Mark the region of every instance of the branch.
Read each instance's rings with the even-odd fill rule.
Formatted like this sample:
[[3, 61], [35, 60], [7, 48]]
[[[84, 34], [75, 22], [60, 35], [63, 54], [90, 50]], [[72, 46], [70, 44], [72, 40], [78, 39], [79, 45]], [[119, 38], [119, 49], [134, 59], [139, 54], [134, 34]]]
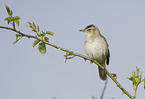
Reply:
[[125, 94], [132, 99], [136, 99], [126, 91], [114, 77], [108, 72], [106, 68], [100, 65], [97, 61], [93, 60], [90, 58], [80, 54], [76, 53], [75, 53], [72, 51], [70, 51], [67, 49], [62, 48], [52, 44], [48, 42], [43, 39], [39, 38], [40, 37], [25, 34], [15, 29], [7, 27], [1, 26], [0, 27], [0, 28], [13, 31], [19, 34], [23, 37], [33, 38], [39, 40], [44, 43], [57, 49], [63, 51], [72, 55], [77, 56], [86, 60], [91, 60], [89, 61], [93, 62], [100, 67], [106, 71], [106, 73], [115, 83], [123, 92]]

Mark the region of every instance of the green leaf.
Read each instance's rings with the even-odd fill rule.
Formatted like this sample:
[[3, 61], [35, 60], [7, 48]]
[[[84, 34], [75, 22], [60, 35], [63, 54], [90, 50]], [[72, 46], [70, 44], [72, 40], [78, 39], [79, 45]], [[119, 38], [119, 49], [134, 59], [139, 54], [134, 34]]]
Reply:
[[95, 99], [94, 95], [93, 97], [92, 95], [92, 99]]
[[[97, 99], [97, 96], [96, 98], [93, 96], [92, 95], [92, 99]], [[102, 98], [101, 97], [101, 99], [102, 99]]]
[[39, 25], [37, 25], [37, 33], [39, 33]]
[[41, 41], [39, 40], [35, 40], [33, 43], [33, 47], [34, 47]]
[[144, 80], [144, 91], [145, 89], [145, 78]]
[[37, 31], [36, 30], [32, 30], [32, 31], [37, 33]]
[[49, 35], [53, 36], [54, 33], [51, 31], [46, 31], [46, 34], [50, 34]]
[[18, 16], [14, 16], [16, 17], [12, 17], [11, 21], [15, 22], [19, 27], [19, 20], [22, 19]]
[[11, 9], [10, 14], [11, 18], [13, 13]]
[[19, 27], [19, 20], [15, 20], [16, 23]]
[[29, 25], [32, 26], [32, 23], [28, 22]]
[[38, 48], [41, 54], [45, 54], [46, 52], [46, 47], [44, 43], [39, 43]]
[[46, 34], [43, 30], [42, 32], [43, 36], [46, 35]]
[[15, 29], [15, 22], [14, 21], [11, 23], [9, 24], [12, 24], [14, 29]]
[[16, 39], [22, 35], [16, 34]]
[[5, 22], [7, 19], [8, 23], [9, 24], [11, 20], [11, 17], [7, 17], [6, 19], [5, 17]]
[[35, 29], [33, 28], [33, 24], [29, 22], [27, 23], [31, 26], [26, 26], [29, 27], [32, 29]]
[[11, 21], [19, 20], [22, 19], [18, 16], [12, 17], [12, 20]]
[[129, 77], [126, 78], [132, 81], [135, 79], [132, 77], [129, 78]]
[[42, 37], [44, 37], [45, 34], [38, 34]]
[[31, 28], [33, 29], [33, 27], [31, 26], [25, 26]]
[[15, 29], [15, 23], [14, 20], [12, 24], [14, 29]]
[[32, 28], [32, 31], [36, 32], [37, 33], [38, 33], [36, 29], [36, 26], [34, 22], [32, 23], [28, 22], [28, 24], [31, 26], [26, 26]]
[[44, 40], [48, 42], [49, 40], [49, 38], [48, 37], [44, 37]]
[[36, 26], [34, 22], [33, 23], [33, 29], [36, 30]]
[[39, 36], [40, 38], [40, 34], [36, 34]]
[[8, 15], [11, 16], [10, 8], [6, 5], [5, 5]]
[[13, 42], [13, 44], [17, 43], [22, 37], [20, 37], [16, 39], [17, 40]]
[[10, 20], [10, 17], [8, 17], [3, 20], [7, 21], [5, 20]]

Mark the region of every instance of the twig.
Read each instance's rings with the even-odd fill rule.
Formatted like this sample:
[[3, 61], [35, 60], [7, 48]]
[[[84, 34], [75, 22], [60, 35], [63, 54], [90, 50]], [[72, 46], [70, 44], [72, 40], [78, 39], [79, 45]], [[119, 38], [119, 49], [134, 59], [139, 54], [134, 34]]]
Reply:
[[136, 99], [131, 95], [121, 86], [117, 80], [113, 77], [112, 76], [107, 70], [106, 68], [100, 65], [97, 61], [93, 60], [90, 58], [80, 54], [72, 52], [72, 51], [70, 51], [67, 49], [62, 48], [57, 46], [45, 41], [45, 40], [42, 39], [36, 36], [28, 35], [16, 30], [16, 29], [11, 28], [2, 26], [0, 26], [0, 28], [13, 31], [19, 34], [24, 37], [33, 38], [39, 40], [44, 43], [53, 47], [59, 50], [61, 50], [65, 52], [73, 54], [71, 53], [73, 53], [74, 56], [77, 56], [86, 60], [89, 60], [93, 62], [100, 67], [106, 71], [106, 73], [116, 84], [124, 93], [125, 94], [132, 99]]

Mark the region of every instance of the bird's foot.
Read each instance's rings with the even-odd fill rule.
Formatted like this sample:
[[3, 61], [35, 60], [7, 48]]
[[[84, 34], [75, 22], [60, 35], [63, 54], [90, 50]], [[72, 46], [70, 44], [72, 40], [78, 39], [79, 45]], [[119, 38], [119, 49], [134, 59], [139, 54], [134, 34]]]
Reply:
[[90, 63], [93, 63], [94, 58], [91, 58]]

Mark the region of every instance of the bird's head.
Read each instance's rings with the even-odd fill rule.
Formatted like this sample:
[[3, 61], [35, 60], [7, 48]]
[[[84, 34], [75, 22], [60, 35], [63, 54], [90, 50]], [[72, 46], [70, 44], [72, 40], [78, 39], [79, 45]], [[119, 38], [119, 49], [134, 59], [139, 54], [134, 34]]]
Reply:
[[96, 35], [100, 35], [100, 31], [99, 30], [96, 26], [92, 24], [92, 25], [87, 26], [85, 29], [81, 30], [80, 31], [84, 32], [87, 37], [90, 36]]

